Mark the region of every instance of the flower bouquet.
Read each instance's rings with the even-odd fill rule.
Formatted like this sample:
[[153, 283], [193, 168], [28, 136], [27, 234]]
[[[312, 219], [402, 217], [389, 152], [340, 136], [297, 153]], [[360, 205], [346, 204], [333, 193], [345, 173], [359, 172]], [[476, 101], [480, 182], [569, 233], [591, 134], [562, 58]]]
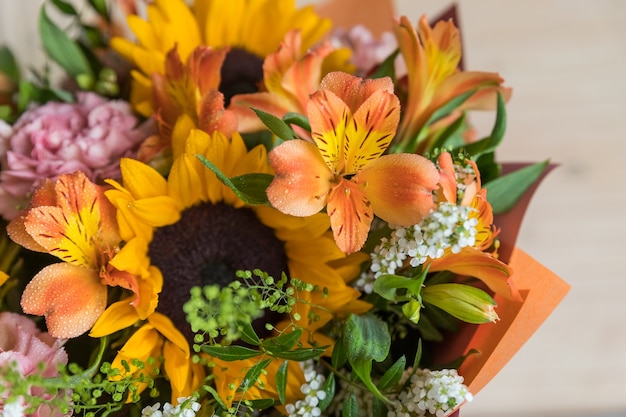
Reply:
[[[0, 241], [0, 412], [5, 416], [385, 416], [443, 416], [453, 413], [485, 385], [534, 331], [567, 292], [567, 285], [514, 246], [523, 208], [549, 163], [528, 164], [508, 172], [494, 157], [506, 126], [506, 104], [512, 93], [497, 73], [466, 71], [462, 68], [460, 34], [452, 18], [388, 18], [388, 29], [367, 24], [384, 20], [359, 17], [365, 25], [339, 26], [349, 2], [297, 8], [293, 0], [195, 0], [156, 0], [152, 2], [85, 0], [80, 4], [51, 0], [42, 5], [37, 24], [51, 68], [24, 73], [8, 47], [0, 49], [0, 211], [6, 230]], [[468, 116], [472, 110], [495, 111], [494, 129], [482, 138], [472, 127]], [[393, 13], [389, 3], [373, 1], [373, 9]]]

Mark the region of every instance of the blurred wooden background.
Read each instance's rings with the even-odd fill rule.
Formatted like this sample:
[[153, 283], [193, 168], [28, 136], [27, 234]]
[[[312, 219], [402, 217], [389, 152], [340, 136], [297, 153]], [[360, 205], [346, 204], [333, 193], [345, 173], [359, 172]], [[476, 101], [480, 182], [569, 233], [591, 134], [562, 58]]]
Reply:
[[[619, 0], [528, 0], [515, 2], [492, 0], [465, 0], [458, 3], [467, 70], [498, 71], [515, 91], [508, 108], [508, 134], [498, 156], [503, 161], [537, 161], [549, 158], [561, 165], [542, 184], [528, 210], [518, 245], [571, 284], [572, 290], [560, 306], [501, 373], [463, 409], [462, 417], [573, 416], [626, 416], [626, 255], [626, 186], [620, 183], [626, 174], [626, 2]], [[42, 61], [35, 30], [38, 4], [43, 0], [0, 0], [0, 42], [12, 44], [24, 64], [36, 65]], [[423, 12], [432, 17], [451, 3], [447, 1], [396, 0], [398, 14], [405, 14], [415, 22]], [[483, 133], [489, 131], [491, 120], [488, 116], [476, 116], [472, 118]]]

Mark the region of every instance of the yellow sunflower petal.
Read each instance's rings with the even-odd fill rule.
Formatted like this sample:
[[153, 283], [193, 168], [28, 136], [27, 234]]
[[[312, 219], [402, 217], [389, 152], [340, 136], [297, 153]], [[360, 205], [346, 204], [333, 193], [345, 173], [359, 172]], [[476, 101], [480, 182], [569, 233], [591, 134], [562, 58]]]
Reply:
[[122, 329], [130, 327], [140, 319], [131, 303], [132, 299], [128, 298], [114, 303], [109, 306], [98, 319], [92, 328], [89, 334], [92, 337], [97, 338], [109, 335]]

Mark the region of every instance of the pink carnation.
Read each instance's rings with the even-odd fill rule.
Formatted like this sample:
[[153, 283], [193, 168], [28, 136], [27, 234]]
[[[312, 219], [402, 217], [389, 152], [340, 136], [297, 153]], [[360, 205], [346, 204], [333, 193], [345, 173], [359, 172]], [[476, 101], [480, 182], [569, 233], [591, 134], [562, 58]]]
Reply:
[[0, 127], [0, 215], [10, 220], [27, 204], [30, 193], [46, 178], [54, 180], [61, 174], [74, 172], [80, 169], [92, 182], [99, 182], [106, 178], [118, 179], [120, 175], [119, 161], [121, 157], [132, 156], [140, 143], [151, 134], [151, 123], [137, 127], [138, 120], [132, 113], [128, 103], [120, 100], [112, 101], [92, 93], [79, 93], [77, 103], [50, 102], [25, 112], [12, 127], [5, 125]]
[[[0, 370], [7, 368], [12, 363], [16, 363], [18, 372], [24, 377], [35, 373], [42, 372], [40, 375], [44, 377], [53, 377], [58, 375], [58, 366], [67, 364], [68, 358], [63, 346], [64, 340], [54, 338], [47, 333], [40, 331], [32, 320], [20, 314], [9, 312], [0, 312]], [[28, 415], [34, 417], [53, 417], [62, 416], [63, 414], [43, 404], [35, 413]], [[30, 396], [50, 399], [50, 395], [43, 392], [41, 388], [31, 387]], [[0, 415], [3, 415], [4, 401], [0, 396]], [[43, 372], [38, 368], [44, 363]]]

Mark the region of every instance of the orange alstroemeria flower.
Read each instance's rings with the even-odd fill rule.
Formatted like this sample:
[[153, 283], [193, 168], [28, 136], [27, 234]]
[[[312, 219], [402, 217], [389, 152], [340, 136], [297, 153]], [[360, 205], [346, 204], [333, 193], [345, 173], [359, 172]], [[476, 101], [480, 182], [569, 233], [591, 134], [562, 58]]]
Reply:
[[437, 186], [439, 175], [435, 165], [420, 155], [412, 154], [397, 154], [381, 156], [395, 134], [400, 114], [399, 99], [393, 94], [393, 82], [388, 78], [366, 80], [341, 72], [333, 72], [324, 77], [317, 92], [311, 96], [307, 108], [314, 144], [304, 140], [291, 140], [280, 145], [268, 155], [276, 175], [267, 190], [268, 199], [279, 211], [296, 216], [310, 216], [327, 207], [335, 240], [341, 250], [347, 253], [357, 252], [364, 245], [374, 215], [399, 226], [417, 224], [434, 206], [432, 192]]
[[232, 98], [230, 107], [237, 115], [240, 132], [251, 132], [260, 130], [265, 127], [257, 115], [253, 112], [251, 108], [259, 109], [281, 118], [288, 112], [305, 113], [309, 96], [318, 89], [322, 76], [322, 66], [326, 57], [334, 50], [329, 41], [320, 44], [303, 54], [301, 52], [301, 30], [292, 30], [287, 33], [278, 50], [265, 58], [263, 66], [265, 91], [254, 93], [237, 95]]
[[[500, 92], [507, 100], [511, 94], [511, 89], [502, 87], [503, 79], [496, 73], [472, 71], [460, 71], [458, 67], [461, 59], [461, 43], [459, 30], [454, 25], [452, 21], [438, 21], [432, 29], [424, 15], [419, 21], [417, 32], [406, 16], [402, 17], [393, 29], [402, 55], [406, 64], [408, 81], [406, 107], [403, 112], [405, 116], [398, 130], [397, 141], [412, 141], [429, 120], [435, 111], [455, 97], [473, 90], [477, 91], [457, 110], [480, 109], [495, 109], [495, 93]], [[424, 141], [415, 149], [409, 150], [422, 154], [430, 145]]]
[[[237, 129], [237, 119], [235, 113], [224, 108], [224, 96], [219, 90], [221, 79], [220, 71], [229, 49], [225, 48], [215, 49], [204, 46], [199, 46], [191, 53], [185, 65], [181, 60], [177, 47], [168, 52], [165, 62], [165, 74], [153, 73], [152, 78], [153, 99], [157, 120], [161, 134], [160, 144], [149, 143], [143, 147], [144, 152], [139, 158], [146, 161], [155, 153], [170, 145], [173, 130], [180, 116], [185, 115], [191, 122], [190, 126], [198, 128], [210, 134], [218, 130], [230, 137]], [[146, 152], [149, 147], [150, 151]]]
[[56, 182], [46, 181], [34, 195], [30, 206], [11, 222], [7, 230], [14, 241], [32, 250], [49, 253], [64, 261], [44, 267], [29, 283], [22, 294], [21, 305], [25, 313], [45, 316], [49, 333], [56, 338], [74, 338], [89, 330], [106, 308], [108, 286], [119, 286], [134, 293], [134, 298], [128, 302], [135, 306], [141, 305], [140, 287], [137, 277], [123, 268], [124, 262], [117, 262], [116, 257], [121, 254], [119, 246], [121, 239], [118, 232], [114, 208], [105, 197], [103, 188], [90, 182], [82, 172], [61, 175]]

